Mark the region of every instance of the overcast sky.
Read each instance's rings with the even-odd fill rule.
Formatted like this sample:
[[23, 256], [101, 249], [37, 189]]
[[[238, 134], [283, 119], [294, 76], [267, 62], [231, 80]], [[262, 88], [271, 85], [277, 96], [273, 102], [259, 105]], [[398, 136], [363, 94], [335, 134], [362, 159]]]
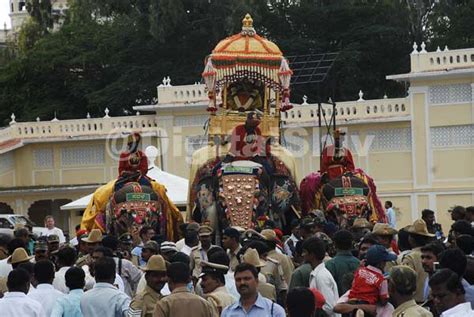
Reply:
[[7, 24], [7, 28], [10, 28], [10, 19], [8, 15], [9, 13], [9, 1], [7, 0], [0, 0], [0, 29], [3, 29], [4, 23], [5, 21]]

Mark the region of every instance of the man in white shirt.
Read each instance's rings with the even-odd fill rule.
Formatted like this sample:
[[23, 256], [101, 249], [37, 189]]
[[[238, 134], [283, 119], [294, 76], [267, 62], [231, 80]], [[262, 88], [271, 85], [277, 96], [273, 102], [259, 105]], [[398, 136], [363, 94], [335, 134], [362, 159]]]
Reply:
[[[119, 242], [117, 238], [112, 236], [105, 236], [102, 241], [103, 247], [108, 248], [113, 252], [112, 256], [116, 264], [116, 269], [117, 273], [122, 279], [124, 283], [125, 289], [125, 293], [131, 297], [133, 297], [134, 294], [139, 282], [142, 275], [142, 271], [138, 268], [130, 261], [123, 258], [118, 252], [118, 246]], [[142, 258], [145, 259], [143, 256], [147, 251], [151, 245], [156, 248], [156, 254], [158, 251], [159, 247], [156, 242], [151, 240], [144, 245], [142, 249]]]
[[30, 276], [27, 271], [20, 269], [12, 270], [8, 276], [7, 286], [9, 290], [1, 300], [0, 298], [0, 315], [3, 317], [15, 317], [19, 316], [40, 317], [44, 317], [48, 316], [43, 309], [41, 304], [37, 301], [26, 296], [30, 286]]
[[45, 312], [46, 316], [50, 316], [53, 308], [58, 298], [59, 299], [65, 295], [53, 287], [52, 283], [54, 279], [55, 272], [53, 263], [48, 260], [41, 260], [35, 264], [34, 269], [34, 275], [38, 285], [34, 288], [30, 290], [27, 296], [34, 300], [40, 302]]
[[395, 211], [392, 209], [393, 205], [391, 201], [386, 201], [385, 204], [386, 214], [388, 223], [391, 228], [396, 229], [397, 223]]
[[466, 302], [465, 297], [465, 291], [460, 278], [456, 273], [449, 269], [441, 269], [432, 275], [429, 281], [429, 285], [431, 289], [431, 295], [437, 311], [441, 313], [441, 317], [457, 317], [461, 316], [466, 317], [470, 317], [474, 316], [474, 311], [472, 310], [470, 302]]
[[9, 257], [6, 258], [2, 260], [0, 260], [0, 277], [7, 278], [9, 273], [13, 270], [12, 264], [11, 261], [11, 257], [14, 252], [17, 248], [22, 248], [26, 250], [26, 248], [25, 244], [23, 240], [18, 238], [16, 238], [11, 240], [8, 244], [8, 249]]
[[186, 254], [186, 255], [190, 256], [193, 249], [197, 247], [199, 249], [201, 246], [199, 239], [199, 228], [200, 226], [196, 223], [190, 223], [186, 228], [186, 230], [184, 234], [184, 244], [180, 250], [177, 242], [177, 246], [179, 251]]
[[55, 222], [53, 216], [49, 215], [47, 216], [46, 216], [44, 221], [45, 227], [42, 232], [42, 235], [48, 236], [51, 235], [56, 235], [60, 238], [59, 239], [60, 244], [65, 243], [65, 237], [62, 230], [59, 228], [55, 227]]
[[321, 292], [326, 301], [323, 307], [324, 312], [331, 317], [340, 317], [340, 314], [335, 313], [333, 309], [336, 304], [339, 297], [337, 285], [331, 273], [327, 270], [323, 261], [326, 253], [325, 243], [320, 239], [316, 237], [312, 237], [304, 241], [302, 246], [303, 252], [302, 254], [306, 263], [309, 263], [313, 269], [310, 275], [310, 288], [315, 288]]
[[291, 223], [291, 231], [292, 233], [290, 237], [285, 241], [284, 246], [284, 250], [287, 255], [292, 258], [293, 258], [293, 253], [296, 247], [296, 244], [300, 241], [299, 236], [299, 227], [300, 223], [298, 219], [293, 219]]
[[[85, 291], [89, 290], [93, 288], [95, 284], [94, 274], [93, 270], [95, 261], [96, 261], [100, 258], [109, 257], [113, 258], [113, 252], [108, 248], [102, 247], [98, 247], [93, 250], [91, 258], [92, 258], [91, 268], [87, 265], [81, 266], [86, 275], [85, 282], [86, 280]], [[122, 277], [115, 273], [115, 279], [113, 285], [119, 289], [120, 291], [125, 292], [125, 286]]]
[[55, 274], [53, 283], [53, 287], [58, 290], [65, 294], [69, 294], [69, 289], [66, 285], [65, 275], [68, 269], [74, 265], [76, 261], [77, 257], [77, 253], [75, 249], [70, 247], [63, 247], [58, 251], [57, 256], [57, 262], [59, 269]]

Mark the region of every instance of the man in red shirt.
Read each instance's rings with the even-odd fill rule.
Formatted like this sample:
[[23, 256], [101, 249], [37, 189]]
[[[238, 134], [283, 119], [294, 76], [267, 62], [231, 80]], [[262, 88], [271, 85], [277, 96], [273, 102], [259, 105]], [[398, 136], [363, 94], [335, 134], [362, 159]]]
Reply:
[[334, 135], [335, 140], [335, 144], [326, 146], [323, 150], [321, 157], [321, 166], [320, 170], [322, 174], [327, 172], [330, 180], [341, 176], [346, 172], [353, 172], [355, 168], [354, 162], [351, 151], [343, 145], [345, 133], [337, 129]]
[[265, 141], [262, 135], [259, 127], [260, 121], [260, 117], [258, 113], [251, 112], [247, 114], [247, 118], [244, 124], [236, 126], [233, 131], [230, 139], [231, 145], [229, 152], [229, 156], [231, 156], [233, 161], [240, 160], [246, 160], [254, 158], [256, 156], [260, 156], [264, 154], [263, 151]]
[[127, 142], [127, 151], [125, 151], [120, 154], [119, 167], [118, 166], [119, 173], [119, 177], [115, 185], [115, 191], [116, 191], [123, 187], [124, 184], [131, 181], [136, 181], [143, 185], [147, 185], [150, 186], [150, 183], [147, 178], [146, 175], [148, 171], [148, 163], [147, 156], [142, 151], [138, 150], [139, 144], [141, 140], [141, 137], [139, 133], [136, 132], [129, 135]]
[[136, 132], [129, 135], [127, 142], [127, 151], [121, 153], [119, 163], [119, 176], [124, 176], [127, 174], [132, 174], [138, 172], [140, 173], [140, 176], [145, 176], [148, 171], [148, 163], [146, 155], [141, 151], [137, 149], [141, 140], [141, 137], [139, 133]]

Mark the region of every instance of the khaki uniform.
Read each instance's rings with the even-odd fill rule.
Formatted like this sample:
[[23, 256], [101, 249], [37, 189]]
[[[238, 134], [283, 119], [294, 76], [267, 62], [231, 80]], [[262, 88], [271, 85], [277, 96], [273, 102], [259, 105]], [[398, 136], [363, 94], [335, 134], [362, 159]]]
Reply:
[[76, 262], [76, 266], [79, 267], [81, 267], [85, 265], [89, 265], [92, 261], [92, 259], [90, 255], [88, 254], [85, 255], [79, 258], [78, 259]]
[[229, 249], [227, 252], [230, 261], [229, 266], [232, 271], [235, 272], [235, 269], [240, 262], [237, 256], [237, 255], [240, 251], [242, 248], [240, 244], [239, 247], [234, 251], [236, 252], [231, 252]]
[[415, 300], [411, 300], [402, 304], [396, 308], [392, 314], [393, 317], [433, 317], [432, 313], [428, 311], [420, 306], [416, 304]]
[[282, 268], [283, 272], [283, 276], [287, 285], [289, 284], [291, 277], [292, 273], [294, 270], [294, 266], [290, 258], [286, 255], [279, 253], [275, 250], [271, 250], [268, 254], [268, 257], [278, 260]]
[[130, 304], [129, 315], [131, 317], [152, 317], [154, 309], [156, 304], [162, 297], [162, 295], [158, 293], [147, 285], [144, 291], [136, 295], [133, 299]]
[[416, 248], [412, 250], [412, 251], [398, 259], [398, 260], [402, 265], [406, 265], [414, 270], [417, 274], [417, 281], [415, 297], [414, 298], [416, 302], [421, 303], [424, 301], [424, 291], [425, 281], [427, 277], [428, 279], [428, 274], [424, 270], [422, 265], [421, 256], [421, 248]]
[[275, 286], [266, 282], [259, 282], [259, 284], [257, 288], [258, 292], [264, 297], [271, 300], [271, 301], [275, 302], [277, 301], [276, 292]]
[[186, 287], [178, 287], [172, 291], [172, 293], [158, 301], [155, 307], [153, 317], [193, 316], [191, 317], [217, 317], [219, 316], [210, 303], [204, 299], [196, 295], [189, 292]]
[[266, 264], [264, 267], [262, 267], [260, 272], [265, 276], [267, 282], [275, 286], [276, 292], [279, 293], [283, 291], [288, 289], [288, 285], [285, 281], [283, 275], [283, 271], [279, 261], [272, 258], [267, 257]]
[[9, 257], [8, 250], [2, 247], [0, 247], [0, 260], [1, 260], [5, 259]]
[[203, 261], [201, 250], [202, 249], [200, 246], [196, 246], [192, 248], [190, 255], [190, 268], [192, 272], [192, 276], [197, 279], [198, 279], [200, 274], [201, 274], [202, 270], [201, 262]]
[[[384, 268], [384, 272], [389, 273], [394, 266], [396, 266], [400, 265], [399, 260], [402, 258], [400, 257], [402, 254], [404, 255], [407, 253], [401, 253], [395, 261], [390, 261], [386, 262], [386, 264]], [[395, 253], [392, 249], [393, 248], [390, 248], [386, 250], [390, 253], [396, 254]], [[409, 250], [408, 252], [410, 252]]]
[[264, 297], [269, 299], [275, 302], [277, 301], [277, 297], [276, 290], [275, 286], [271, 284], [266, 281], [266, 277], [260, 272], [258, 275], [258, 279], [259, 283], [257, 289], [260, 294]]
[[222, 286], [217, 288], [212, 292], [207, 294], [204, 294], [204, 298], [211, 304], [216, 313], [217, 313], [219, 317], [221, 313], [224, 308], [236, 302], [236, 299], [229, 293], [225, 287], [226, 286]]
[[8, 292], [7, 283], [7, 278], [5, 277], [0, 277], [0, 294], [6, 294], [4, 293]]

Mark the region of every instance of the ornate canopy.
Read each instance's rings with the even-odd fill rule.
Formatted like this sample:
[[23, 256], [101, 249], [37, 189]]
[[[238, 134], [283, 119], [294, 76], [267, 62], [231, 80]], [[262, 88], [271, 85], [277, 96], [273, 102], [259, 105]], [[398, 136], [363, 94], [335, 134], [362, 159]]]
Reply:
[[253, 26], [253, 19], [248, 13], [242, 21], [242, 31], [219, 42], [206, 60], [206, 67], [203, 73], [203, 77], [208, 81], [206, 77], [213, 76], [214, 82], [209, 83], [213, 86], [207, 86], [210, 91], [218, 90], [223, 84], [233, 82], [237, 79], [245, 77], [251, 79], [259, 80], [276, 90], [281, 90], [286, 88], [282, 82], [281, 75], [291, 75], [291, 71], [288, 66], [287, 62], [278, 46], [274, 43], [258, 35]]
[[[242, 21], [242, 31], [219, 42], [205, 61], [205, 68], [202, 75], [208, 89], [209, 105], [207, 109], [211, 114], [209, 125], [209, 135], [230, 135], [233, 129], [237, 126], [244, 123], [246, 119], [246, 112], [255, 111], [260, 111], [263, 115], [260, 127], [264, 136], [279, 137], [279, 129], [280, 111], [291, 109], [289, 102], [289, 88], [292, 72], [278, 45], [258, 35], [254, 29], [252, 18], [248, 13]], [[217, 98], [220, 94], [222, 98], [222, 103], [217, 105]], [[218, 108], [223, 110], [218, 113]], [[275, 111], [270, 111], [271, 107]]]

